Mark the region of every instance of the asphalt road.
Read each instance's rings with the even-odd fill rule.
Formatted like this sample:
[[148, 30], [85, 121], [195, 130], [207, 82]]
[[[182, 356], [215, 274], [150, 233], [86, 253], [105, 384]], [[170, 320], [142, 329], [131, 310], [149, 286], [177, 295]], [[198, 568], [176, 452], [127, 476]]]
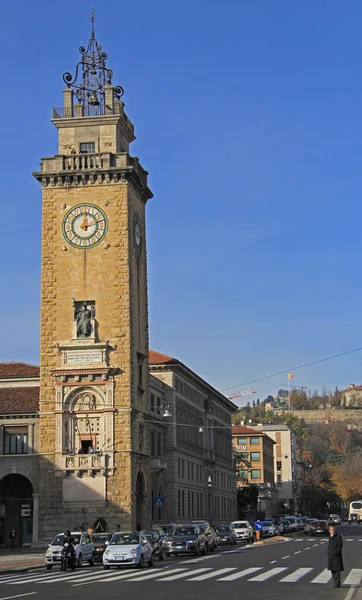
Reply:
[[104, 571], [101, 565], [93, 567], [86, 566], [75, 572], [61, 573], [57, 568], [51, 571], [33, 570], [26, 573], [0, 575], [0, 600], [21, 599], [59, 600], [70, 597], [79, 600], [119, 599], [120, 595], [137, 599], [158, 600], [162, 598], [175, 600], [192, 599], [219, 600], [220, 595], [227, 594], [229, 600], [240, 600], [240, 594], [246, 600], [271, 596], [278, 599], [299, 600], [358, 600], [362, 599], [362, 526], [352, 525], [342, 525], [338, 529], [343, 536], [345, 570], [343, 574], [341, 589], [334, 589], [331, 584], [330, 573], [326, 570], [328, 537], [308, 537], [301, 532], [291, 536], [289, 541], [269, 544], [219, 548], [217, 552], [199, 558], [189, 557], [179, 557], [156, 563], [154, 568], [135, 569], [125, 568]]

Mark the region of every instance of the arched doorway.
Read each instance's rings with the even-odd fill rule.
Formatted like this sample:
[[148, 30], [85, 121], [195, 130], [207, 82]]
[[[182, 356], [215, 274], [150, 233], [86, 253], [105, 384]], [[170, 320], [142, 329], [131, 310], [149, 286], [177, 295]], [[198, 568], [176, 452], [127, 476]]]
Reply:
[[149, 524], [143, 523], [143, 510], [144, 506], [145, 488], [144, 478], [143, 474], [139, 471], [137, 475], [136, 484], [136, 528], [145, 527]]
[[24, 545], [32, 543], [33, 515], [33, 487], [31, 483], [25, 476], [18, 474], [9, 474], [0, 481], [0, 545], [10, 546], [9, 534], [11, 529], [15, 529], [17, 536], [15, 541], [15, 545]]

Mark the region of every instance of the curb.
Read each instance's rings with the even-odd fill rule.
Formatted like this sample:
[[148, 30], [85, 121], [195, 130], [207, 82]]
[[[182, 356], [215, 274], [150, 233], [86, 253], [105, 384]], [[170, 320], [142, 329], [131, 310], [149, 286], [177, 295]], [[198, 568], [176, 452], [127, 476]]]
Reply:
[[5, 569], [0, 569], [0, 580], [3, 575], [12, 574], [16, 573], [29, 572], [30, 570], [41, 569], [45, 566], [43, 564], [41, 565], [36, 565], [24, 567], [20, 567]]

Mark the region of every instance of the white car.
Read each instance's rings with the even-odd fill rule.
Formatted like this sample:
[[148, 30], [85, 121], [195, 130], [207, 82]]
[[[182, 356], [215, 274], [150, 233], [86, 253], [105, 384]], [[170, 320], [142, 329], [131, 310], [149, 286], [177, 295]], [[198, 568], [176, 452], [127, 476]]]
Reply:
[[133, 565], [142, 568], [146, 562], [150, 568], [154, 565], [154, 553], [152, 545], [148, 542], [145, 532], [118, 532], [113, 535], [103, 555], [103, 568], [107, 570], [112, 566]]
[[[94, 565], [95, 553], [93, 544], [90, 536], [87, 532], [71, 532], [71, 535], [74, 539], [76, 543], [75, 550], [77, 562], [77, 566], [81, 567], [83, 562], [87, 562], [92, 566]], [[51, 570], [53, 565], [60, 565], [61, 561], [61, 554], [65, 538], [64, 533], [59, 533], [53, 540], [49, 546], [45, 554], [45, 561], [46, 569]]]
[[235, 521], [230, 524], [234, 531], [235, 531], [237, 542], [245, 541], [252, 542], [254, 538], [254, 531], [249, 521]]
[[265, 537], [272, 537], [277, 534], [277, 531], [275, 526], [273, 522], [269, 520], [265, 520], [267, 521], [262, 521], [263, 528], [262, 529], [262, 536]]

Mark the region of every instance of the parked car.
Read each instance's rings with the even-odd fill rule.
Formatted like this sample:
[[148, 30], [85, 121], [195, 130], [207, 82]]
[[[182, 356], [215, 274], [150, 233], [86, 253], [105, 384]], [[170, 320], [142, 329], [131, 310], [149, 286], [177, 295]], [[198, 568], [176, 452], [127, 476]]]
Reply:
[[234, 530], [236, 534], [237, 542], [246, 541], [251, 543], [254, 539], [254, 530], [252, 526], [249, 521], [245, 520], [246, 521], [233, 521], [230, 525]]
[[[94, 564], [95, 556], [94, 547], [90, 535], [85, 532], [72, 532], [71, 534], [75, 541], [75, 549], [77, 566], [81, 567], [83, 562], [87, 561], [92, 567]], [[53, 540], [49, 546], [45, 554], [45, 561], [46, 569], [51, 570], [53, 566], [57, 564], [60, 566], [61, 562], [61, 554], [65, 538], [64, 533], [59, 533]]]
[[271, 520], [265, 520], [267, 521], [262, 521], [263, 528], [262, 529], [262, 536], [265, 537], [272, 537], [277, 534], [276, 533], [276, 528], [274, 524]]
[[295, 518], [298, 528], [299, 531], [300, 529], [300, 531], [304, 529], [304, 523], [301, 517], [298, 516], [296, 517]]
[[191, 522], [198, 525], [205, 536], [207, 545], [207, 550], [209, 551], [213, 551], [217, 548], [218, 544], [217, 536], [215, 531], [208, 521], [193, 521]]
[[146, 531], [145, 534], [148, 541], [149, 541], [153, 548], [155, 558], [157, 558], [160, 560], [165, 560], [166, 556], [166, 552], [164, 543], [165, 537], [160, 535], [160, 533], [156, 531]]
[[108, 544], [105, 542], [109, 542], [112, 537], [112, 534], [106, 533], [100, 533], [96, 534], [92, 534], [90, 535], [94, 548], [95, 557], [95, 561], [102, 562], [103, 554]]
[[340, 525], [341, 521], [341, 520], [338, 514], [330, 514], [329, 517], [330, 522], [334, 524]]
[[304, 533], [305, 535], [309, 535], [311, 532], [311, 525], [317, 522], [317, 520], [312, 518], [310, 518], [306, 520], [304, 526]]
[[294, 532], [299, 530], [299, 525], [297, 522], [296, 518], [293, 516], [288, 516], [288, 519], [290, 523], [291, 527], [291, 531]]
[[236, 534], [233, 528], [229, 525], [219, 525], [215, 526], [215, 530], [217, 537], [218, 545], [236, 545], [237, 541]]
[[293, 530], [292, 525], [289, 519], [283, 519], [282, 524], [284, 529], [283, 533], [291, 533]]
[[103, 569], [108, 570], [111, 566], [132, 565], [142, 568], [146, 562], [150, 568], [154, 565], [154, 554], [152, 545], [148, 541], [144, 532], [116, 532], [112, 537], [103, 555]]
[[313, 535], [320, 534], [329, 535], [329, 527], [327, 521], [323, 520], [319, 520], [312, 523], [310, 525], [310, 535], [315, 536]]
[[167, 536], [164, 540], [164, 545], [167, 556], [176, 555], [183, 553], [191, 553], [197, 556], [201, 554], [206, 554], [207, 550], [207, 540], [200, 526], [196, 524], [187, 524], [181, 525], [175, 527], [171, 535]]

